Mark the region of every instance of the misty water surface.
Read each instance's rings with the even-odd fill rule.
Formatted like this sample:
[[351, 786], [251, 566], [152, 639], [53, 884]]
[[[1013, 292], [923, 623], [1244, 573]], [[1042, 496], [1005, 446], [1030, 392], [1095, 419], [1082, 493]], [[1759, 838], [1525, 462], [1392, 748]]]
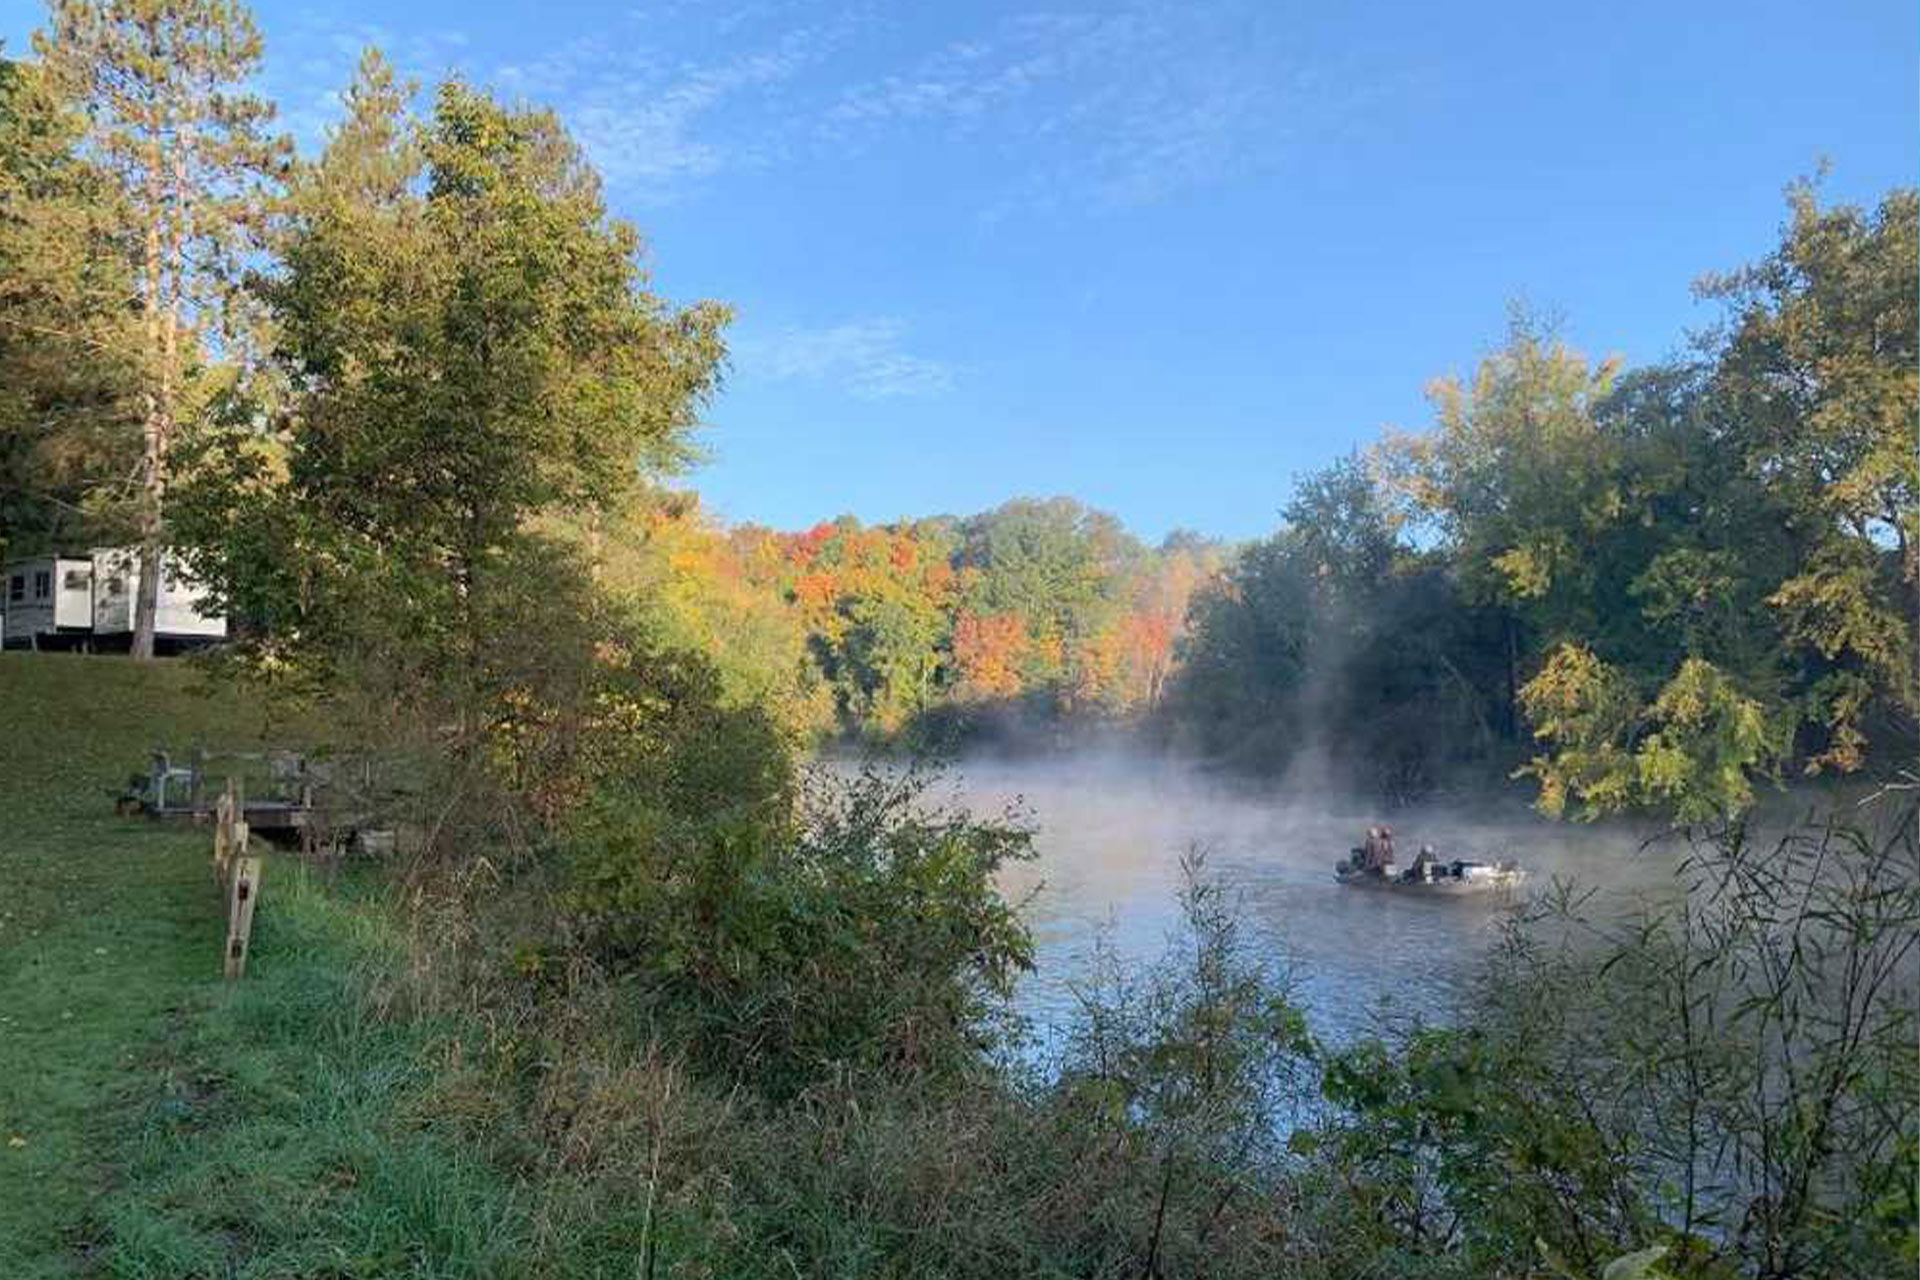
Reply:
[[1037, 829], [1037, 860], [1011, 868], [1002, 886], [1016, 900], [1025, 899], [1037, 946], [1037, 971], [1023, 981], [1020, 1005], [1044, 1030], [1069, 1016], [1097, 933], [1106, 926], [1121, 957], [1144, 964], [1160, 957], [1178, 923], [1181, 854], [1195, 844], [1208, 850], [1208, 869], [1233, 888], [1252, 943], [1274, 964], [1287, 967], [1317, 1031], [1342, 1038], [1366, 1028], [1383, 1012], [1444, 1019], [1457, 986], [1468, 983], [1495, 937], [1504, 908], [1491, 899], [1433, 900], [1344, 888], [1334, 881], [1332, 867], [1375, 821], [1391, 821], [1403, 865], [1422, 842], [1434, 844], [1441, 857], [1518, 857], [1539, 886], [1558, 874], [1613, 888], [1657, 885], [1669, 876], [1672, 857], [1642, 851], [1638, 834], [1551, 823], [1528, 812], [1518, 797], [1474, 811], [1455, 806], [1382, 813], [1319, 788], [1265, 796], [1227, 787], [1176, 765], [1104, 757], [1061, 763], [972, 762], [957, 766], [947, 791], [983, 817], [1021, 800]]

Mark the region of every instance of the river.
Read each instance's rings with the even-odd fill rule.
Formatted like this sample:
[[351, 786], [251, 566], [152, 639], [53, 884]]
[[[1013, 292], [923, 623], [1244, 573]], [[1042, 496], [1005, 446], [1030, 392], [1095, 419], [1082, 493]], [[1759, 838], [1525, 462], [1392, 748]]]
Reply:
[[1517, 858], [1529, 869], [1531, 892], [1561, 876], [1614, 889], [1657, 886], [1671, 875], [1671, 856], [1643, 851], [1640, 832], [1550, 822], [1529, 812], [1519, 798], [1473, 810], [1438, 807], [1383, 814], [1329, 794], [1253, 795], [1175, 765], [1097, 757], [1041, 764], [975, 761], [956, 768], [946, 796], [984, 816], [1017, 804], [1036, 827], [1037, 859], [1007, 869], [1001, 888], [1024, 906], [1036, 941], [1036, 970], [1023, 981], [1018, 1001], [1045, 1041], [1073, 1012], [1096, 938], [1104, 930], [1129, 968], [1159, 959], [1180, 922], [1181, 855], [1193, 847], [1207, 850], [1206, 866], [1237, 901], [1247, 940], [1260, 958], [1287, 975], [1317, 1032], [1338, 1039], [1369, 1029], [1384, 1014], [1445, 1020], [1461, 984], [1470, 983], [1510, 907], [1495, 899], [1419, 899], [1341, 887], [1331, 871], [1372, 822], [1391, 821], [1403, 864], [1422, 843], [1432, 843], [1443, 858]]

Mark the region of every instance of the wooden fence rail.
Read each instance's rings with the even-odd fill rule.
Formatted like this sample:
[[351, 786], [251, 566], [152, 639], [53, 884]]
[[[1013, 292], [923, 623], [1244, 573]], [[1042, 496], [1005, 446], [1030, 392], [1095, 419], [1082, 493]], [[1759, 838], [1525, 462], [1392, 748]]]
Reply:
[[244, 803], [237, 782], [231, 776], [214, 806], [213, 862], [216, 880], [227, 906], [228, 929], [224, 952], [224, 975], [231, 980], [244, 975], [250, 942], [252, 922], [262, 876], [263, 860], [249, 854], [249, 827], [244, 815]]

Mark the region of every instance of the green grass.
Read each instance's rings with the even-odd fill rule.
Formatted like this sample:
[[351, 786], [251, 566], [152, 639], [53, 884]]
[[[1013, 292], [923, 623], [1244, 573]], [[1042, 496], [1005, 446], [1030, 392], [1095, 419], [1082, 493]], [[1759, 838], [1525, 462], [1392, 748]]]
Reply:
[[524, 1237], [524, 1218], [495, 1163], [436, 1130], [425, 1103], [439, 1082], [437, 1049], [449, 1028], [424, 1019], [373, 1017], [363, 996], [362, 977], [370, 968], [399, 961], [381, 908], [334, 894], [286, 860], [263, 892], [260, 940], [248, 978], [215, 996], [198, 1017], [155, 1046], [156, 1077], [120, 1118], [118, 1190], [106, 1197], [99, 1215], [102, 1269], [119, 1276], [322, 1277], [467, 1276], [510, 1273]]
[[513, 1198], [489, 1165], [400, 1116], [424, 1084], [435, 1027], [420, 1021], [370, 1024], [356, 983], [371, 967], [394, 961], [383, 910], [310, 876], [296, 858], [269, 855], [248, 977], [232, 984], [219, 977], [225, 913], [210, 874], [210, 833], [115, 816], [111, 797], [157, 744], [253, 750], [297, 735], [233, 692], [213, 692], [190, 665], [95, 657], [0, 655], [0, 1145], [0, 1277], [468, 1275], [498, 1270], [515, 1232]]
[[199, 674], [179, 662], [140, 667], [123, 659], [0, 654], [0, 1048], [0, 1255], [15, 1276], [79, 1273], [99, 1241], [89, 1212], [115, 1175], [109, 1146], [115, 1109], [152, 1084], [151, 1045], [218, 1000], [222, 910], [209, 868], [206, 831], [165, 829], [114, 814], [111, 797], [158, 742], [197, 739], [239, 746], [257, 738], [262, 725], [231, 699], [199, 695]]

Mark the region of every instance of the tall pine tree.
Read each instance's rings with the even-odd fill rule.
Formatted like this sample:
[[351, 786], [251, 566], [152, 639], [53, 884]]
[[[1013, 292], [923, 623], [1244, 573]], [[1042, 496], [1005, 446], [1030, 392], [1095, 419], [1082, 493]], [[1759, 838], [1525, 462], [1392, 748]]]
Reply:
[[118, 246], [114, 193], [101, 172], [78, 154], [86, 120], [61, 99], [40, 63], [0, 61], [0, 538], [11, 553], [41, 549], [60, 542], [124, 534], [111, 517], [124, 509], [137, 455], [138, 411], [129, 351], [131, 271]]
[[140, 324], [124, 336], [139, 385], [140, 451], [135, 517], [142, 570], [135, 604], [134, 657], [152, 656], [165, 527], [170, 451], [178, 426], [209, 383], [203, 376], [208, 356], [232, 355], [243, 331], [233, 312], [243, 261], [261, 242], [271, 185], [285, 165], [290, 146], [267, 132], [274, 113], [269, 103], [243, 89], [261, 59], [261, 39], [248, 11], [233, 0], [53, 0], [48, 29], [36, 35], [35, 47], [54, 85], [84, 112], [89, 126], [83, 152], [108, 182], [120, 223], [117, 237], [133, 268], [132, 299]]

